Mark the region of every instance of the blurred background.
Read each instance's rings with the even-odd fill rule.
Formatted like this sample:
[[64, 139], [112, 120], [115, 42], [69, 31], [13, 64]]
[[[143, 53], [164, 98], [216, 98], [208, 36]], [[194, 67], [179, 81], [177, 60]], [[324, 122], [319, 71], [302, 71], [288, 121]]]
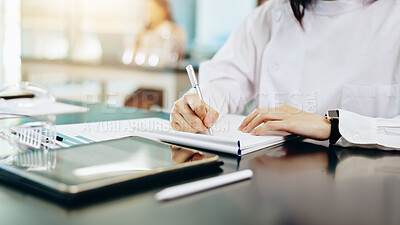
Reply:
[[50, 89], [57, 98], [91, 103], [100, 102], [118, 106], [124, 105], [148, 109], [169, 110], [175, 100], [190, 88], [188, 79], [184, 67], [190, 63], [196, 67], [202, 61], [210, 59], [226, 40], [234, 28], [256, 7], [263, 2], [255, 0], [0, 0], [0, 85], [24, 81], [28, 81], [40, 84]]

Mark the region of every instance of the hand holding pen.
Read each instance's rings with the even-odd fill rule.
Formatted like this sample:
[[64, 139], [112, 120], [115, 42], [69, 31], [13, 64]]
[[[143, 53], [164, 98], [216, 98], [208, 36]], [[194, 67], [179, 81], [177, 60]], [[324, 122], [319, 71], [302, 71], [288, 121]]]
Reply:
[[187, 68], [188, 75], [191, 82], [193, 88], [196, 90], [197, 94], [193, 93], [187, 93], [180, 99], [175, 102], [170, 118], [172, 128], [176, 130], [181, 131], [195, 133], [205, 133], [209, 132], [212, 136], [212, 131], [208, 129], [214, 125], [217, 120], [219, 116], [217, 111], [213, 109], [205, 103], [202, 99], [202, 94], [196, 78], [194, 72], [193, 68], [190, 64]]

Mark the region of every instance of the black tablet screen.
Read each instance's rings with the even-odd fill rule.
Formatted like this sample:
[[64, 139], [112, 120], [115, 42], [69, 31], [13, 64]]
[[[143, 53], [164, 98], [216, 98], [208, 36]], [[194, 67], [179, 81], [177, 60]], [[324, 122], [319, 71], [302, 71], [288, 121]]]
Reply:
[[[178, 165], [184, 167], [208, 161], [217, 160], [217, 156], [203, 153], [198, 151], [160, 143], [140, 138], [126, 138], [124, 139], [82, 145], [66, 149], [43, 151], [28, 152], [17, 155], [8, 157], [0, 160], [0, 167], [14, 173], [23, 172], [19, 174], [37, 182], [44, 183], [46, 180], [67, 185], [69, 186], [100, 181], [116, 179], [127, 176], [132, 177], [155, 173], [169, 168], [173, 168]], [[115, 180], [111, 182], [119, 182]], [[25, 176], [27, 173], [29, 177]]]

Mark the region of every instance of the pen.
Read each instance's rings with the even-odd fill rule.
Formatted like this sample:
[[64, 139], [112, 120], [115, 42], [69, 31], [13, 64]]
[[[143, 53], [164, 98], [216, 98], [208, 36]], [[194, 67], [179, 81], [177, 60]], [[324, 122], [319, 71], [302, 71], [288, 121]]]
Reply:
[[[194, 70], [193, 66], [192, 65], [188, 65], [186, 68], [187, 73], [192, 87], [195, 89], [200, 99], [204, 101], [199, 84], [198, 83]], [[210, 128], [209, 127], [208, 132], [211, 135], [213, 135], [212, 129]]]
[[246, 170], [240, 171], [227, 174], [219, 176], [201, 180], [180, 185], [175, 186], [163, 189], [163, 190], [155, 194], [155, 198], [160, 201], [165, 201], [174, 199], [200, 192], [218, 187], [229, 184], [249, 179], [253, 176], [252, 170], [248, 169]]

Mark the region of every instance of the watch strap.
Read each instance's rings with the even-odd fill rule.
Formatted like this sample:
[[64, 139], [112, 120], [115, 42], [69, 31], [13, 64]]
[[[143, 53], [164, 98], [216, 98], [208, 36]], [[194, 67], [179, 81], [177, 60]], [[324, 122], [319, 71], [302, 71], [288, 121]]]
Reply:
[[339, 119], [332, 119], [330, 120], [331, 126], [331, 133], [329, 139], [329, 143], [332, 144], [336, 144], [336, 142], [340, 139], [341, 135], [339, 131]]

